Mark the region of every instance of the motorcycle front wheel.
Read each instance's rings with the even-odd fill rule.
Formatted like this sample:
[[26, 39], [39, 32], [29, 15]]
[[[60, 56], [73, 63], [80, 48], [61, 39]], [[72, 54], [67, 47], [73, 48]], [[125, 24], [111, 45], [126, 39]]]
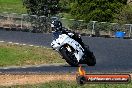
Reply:
[[71, 52], [69, 51], [68, 50], [65, 46], [63, 47], [62, 47], [60, 51], [63, 57], [66, 61], [67, 63], [73, 67], [78, 67], [79, 65], [78, 61], [77, 60], [77, 59], [72, 51]]

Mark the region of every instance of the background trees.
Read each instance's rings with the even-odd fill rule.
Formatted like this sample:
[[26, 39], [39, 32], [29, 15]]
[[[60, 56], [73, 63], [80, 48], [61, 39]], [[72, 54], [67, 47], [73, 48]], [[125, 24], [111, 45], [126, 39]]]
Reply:
[[124, 7], [120, 13], [115, 15], [115, 17], [114, 21], [121, 24], [125, 24], [128, 23], [126, 24], [132, 23], [132, 5], [131, 4], [129, 5], [124, 6]]
[[26, 6], [27, 10], [28, 13], [34, 15], [34, 14], [37, 15], [43, 15], [47, 16], [50, 15], [57, 14], [57, 13], [59, 10], [59, 5], [58, 7], [59, 0], [23, 0], [23, 4]]
[[127, 4], [127, 0], [23, 0], [23, 3], [26, 7], [29, 14], [35, 14], [40, 15], [51, 16], [55, 14], [62, 13], [66, 13], [71, 14], [72, 18], [77, 19], [79, 19], [87, 21], [93, 20], [100, 21], [106, 21], [110, 22], [116, 19], [118, 17], [114, 17], [121, 12], [123, 7]]
[[119, 13], [124, 5], [126, 5], [126, 1], [128, 0], [78, 0], [73, 3], [75, 4], [73, 4], [70, 12], [72, 16], [76, 19], [82, 19], [88, 21], [92, 20], [101, 21], [113, 21], [114, 17], [115, 14], [119, 14]]

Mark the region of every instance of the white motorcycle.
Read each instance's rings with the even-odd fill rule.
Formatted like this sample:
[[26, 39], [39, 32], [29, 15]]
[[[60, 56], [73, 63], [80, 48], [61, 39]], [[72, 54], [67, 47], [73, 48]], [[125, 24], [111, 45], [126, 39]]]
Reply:
[[[96, 64], [96, 60], [94, 55], [93, 54], [89, 49], [89, 48], [85, 46], [81, 46], [81, 45], [74, 36], [75, 36], [75, 34], [71, 32], [63, 33], [55, 32], [57, 33], [55, 37], [54, 35], [54, 38], [51, 44], [51, 47], [55, 50], [59, 52], [63, 58], [64, 59], [65, 59], [68, 64], [72, 66], [79, 66], [79, 64], [87, 64], [89, 66], [94, 66]], [[78, 35], [78, 40], [79, 38], [81, 39], [80, 35], [79, 37]]]

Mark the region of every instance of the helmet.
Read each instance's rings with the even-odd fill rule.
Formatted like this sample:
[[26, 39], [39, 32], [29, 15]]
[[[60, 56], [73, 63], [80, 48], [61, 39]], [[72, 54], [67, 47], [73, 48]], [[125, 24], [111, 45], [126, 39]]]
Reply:
[[59, 21], [59, 18], [55, 16], [53, 17], [51, 17], [51, 21]]
[[61, 31], [62, 29], [62, 25], [61, 21], [58, 21], [60, 20], [56, 17], [52, 17], [51, 22], [52, 31]]

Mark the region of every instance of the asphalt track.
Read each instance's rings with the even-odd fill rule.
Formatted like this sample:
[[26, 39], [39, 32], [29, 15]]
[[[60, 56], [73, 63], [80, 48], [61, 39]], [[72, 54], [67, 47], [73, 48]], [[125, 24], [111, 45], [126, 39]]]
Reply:
[[[85, 44], [89, 45], [90, 48], [94, 53], [97, 60], [97, 62], [96, 66], [92, 67], [91, 67], [84, 65], [84, 69], [88, 72], [99, 72], [103, 73], [116, 72], [132, 72], [132, 40], [119, 39], [113, 38], [115, 39], [109, 38], [99, 38], [83, 36], [82, 38]], [[42, 46], [49, 47], [52, 40], [51, 34], [42, 34], [23, 32], [18, 32], [4, 31], [0, 31], [0, 41], [3, 40], [9, 42], [15, 42], [29, 44]], [[46, 65], [26, 67], [10, 68], [0, 68], [0, 73], [39, 73], [45, 73], [49, 72], [60, 73], [69, 73], [69, 72], [73, 73], [77, 71], [77, 68], [75, 67], [70, 67], [69, 65], [61, 64], [62, 65], [56, 64], [52, 64], [54, 65]]]

